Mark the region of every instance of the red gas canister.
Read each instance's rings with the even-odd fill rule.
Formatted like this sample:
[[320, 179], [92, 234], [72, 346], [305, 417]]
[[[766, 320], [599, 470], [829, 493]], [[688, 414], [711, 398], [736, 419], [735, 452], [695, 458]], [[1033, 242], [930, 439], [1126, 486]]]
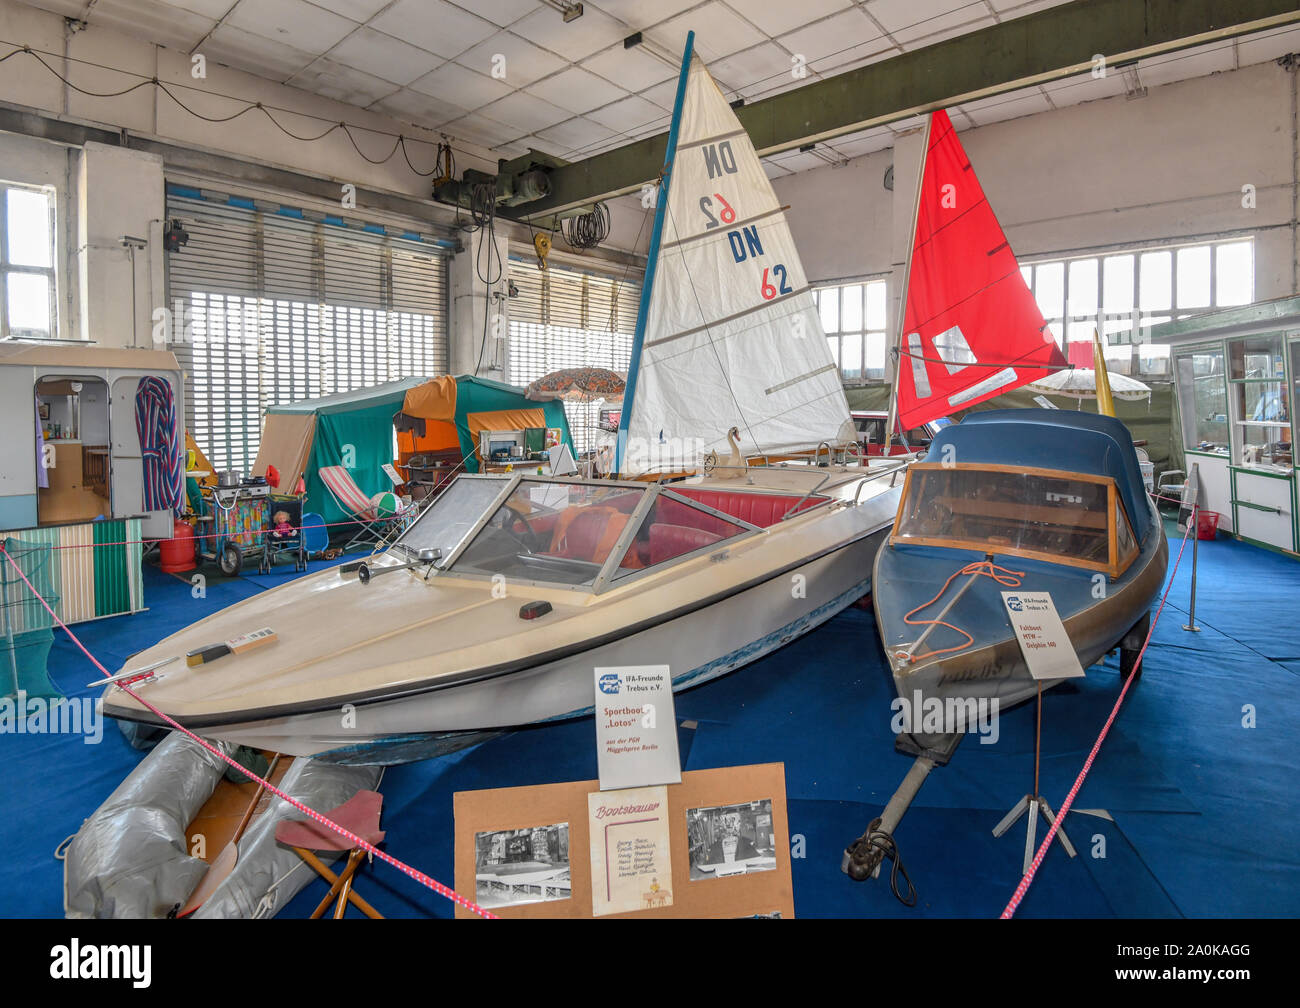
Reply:
[[195, 569], [195, 541], [193, 529], [188, 523], [178, 519], [174, 524], [173, 538], [160, 542], [160, 569], [167, 573], [180, 573]]

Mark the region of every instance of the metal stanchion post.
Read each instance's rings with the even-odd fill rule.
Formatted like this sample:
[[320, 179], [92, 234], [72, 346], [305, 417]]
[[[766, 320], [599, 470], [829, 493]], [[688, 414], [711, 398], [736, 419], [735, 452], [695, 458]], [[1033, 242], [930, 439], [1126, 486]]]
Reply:
[[1193, 552], [1189, 614], [1189, 622], [1183, 626], [1184, 631], [1193, 632], [1200, 632], [1200, 628], [1196, 624], [1195, 614], [1197, 581], [1197, 569], [1199, 530], [1199, 481], [1198, 464], [1193, 464], [1189, 480], [1189, 484], [1192, 495], [1192, 508], [1189, 520], [1192, 524], [1193, 546]]

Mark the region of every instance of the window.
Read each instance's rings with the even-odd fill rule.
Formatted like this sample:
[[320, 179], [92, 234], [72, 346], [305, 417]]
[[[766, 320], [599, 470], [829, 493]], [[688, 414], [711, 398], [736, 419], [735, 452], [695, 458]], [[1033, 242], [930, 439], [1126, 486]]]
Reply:
[[1224, 354], [1221, 348], [1180, 352], [1176, 358], [1179, 398], [1179, 411], [1183, 429], [1184, 447], [1189, 450], [1227, 455], [1229, 450], [1228, 440], [1227, 389], [1225, 382]]
[[[1157, 351], [1148, 344], [1150, 326], [1224, 307], [1251, 303], [1254, 296], [1253, 240], [1234, 239], [1228, 241], [1176, 247], [1113, 252], [1102, 255], [1025, 263], [1020, 269], [1059, 344], [1091, 340], [1095, 329], [1111, 347], [1136, 343], [1144, 345], [1135, 362], [1138, 376], [1168, 377], [1168, 348]], [[1107, 352], [1119, 373], [1131, 373], [1124, 354]]]
[[887, 311], [886, 282], [883, 278], [856, 283], [821, 287], [814, 290], [814, 296], [833, 359], [839, 366], [843, 382], [859, 384], [885, 378]]
[[1106, 572], [1117, 578], [1136, 556], [1135, 541], [1126, 520], [1113, 481], [1106, 477], [1047, 470], [1010, 471], [1010, 467], [963, 464], [915, 463], [908, 471], [902, 501], [891, 543], [971, 547]]
[[55, 252], [55, 198], [53, 188], [22, 186], [0, 182], [0, 338], [57, 338]]
[[[553, 371], [570, 367], [593, 366], [626, 373], [629, 366], [641, 292], [641, 273], [602, 274], [565, 268], [552, 263], [547, 271], [539, 271], [523, 259], [512, 259], [511, 279], [519, 291], [509, 304], [508, 382], [524, 386]], [[600, 426], [601, 400], [564, 403], [571, 434], [578, 452], [591, 450], [603, 443], [613, 444], [613, 436]]]
[[168, 198], [168, 218], [181, 220], [190, 237], [187, 246], [167, 256], [169, 299], [174, 315], [171, 345], [186, 374], [186, 424], [215, 468], [249, 472], [256, 458], [265, 408], [398, 380], [446, 373], [448, 358], [446, 258], [434, 244], [342, 226], [342, 221], [312, 221], [299, 217], [172, 196]]

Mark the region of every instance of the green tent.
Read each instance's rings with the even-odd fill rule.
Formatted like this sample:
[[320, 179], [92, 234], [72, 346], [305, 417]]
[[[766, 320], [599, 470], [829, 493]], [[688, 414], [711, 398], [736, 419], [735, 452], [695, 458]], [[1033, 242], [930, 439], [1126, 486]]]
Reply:
[[350, 516], [339, 506], [318, 475], [321, 466], [344, 465], [360, 489], [368, 496], [394, 488], [382, 465], [395, 462], [394, 416], [407, 410], [408, 394], [428, 432], [420, 441], [420, 451], [435, 446], [458, 450], [468, 472], [478, 472], [477, 433], [497, 415], [523, 425], [559, 428], [564, 443], [573, 446], [562, 403], [528, 401], [523, 388], [472, 376], [430, 378], [416, 377], [286, 405], [271, 406], [267, 411], [254, 474], [261, 475], [272, 465], [280, 475], [279, 492], [291, 492], [301, 475], [306, 491], [305, 511], [322, 515], [326, 523], [345, 522]]

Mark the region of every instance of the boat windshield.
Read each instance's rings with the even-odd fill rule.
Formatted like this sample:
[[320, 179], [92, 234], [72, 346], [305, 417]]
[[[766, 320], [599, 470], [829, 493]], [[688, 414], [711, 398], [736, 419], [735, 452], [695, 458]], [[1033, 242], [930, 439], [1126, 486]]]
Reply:
[[423, 549], [437, 549], [445, 561], [481, 518], [512, 477], [505, 475], [498, 477], [458, 477], [445, 490], [419, 517], [393, 546], [411, 560]]
[[911, 467], [891, 542], [935, 545], [1030, 557], [1107, 572], [1117, 577], [1139, 551], [1111, 478], [1047, 470], [1015, 470], [1010, 467], [921, 463]]
[[592, 584], [611, 553], [623, 538], [632, 516], [649, 488], [623, 485], [607, 486], [522, 480], [450, 568], [454, 573], [496, 575], [523, 580], [545, 581], [578, 586]]

